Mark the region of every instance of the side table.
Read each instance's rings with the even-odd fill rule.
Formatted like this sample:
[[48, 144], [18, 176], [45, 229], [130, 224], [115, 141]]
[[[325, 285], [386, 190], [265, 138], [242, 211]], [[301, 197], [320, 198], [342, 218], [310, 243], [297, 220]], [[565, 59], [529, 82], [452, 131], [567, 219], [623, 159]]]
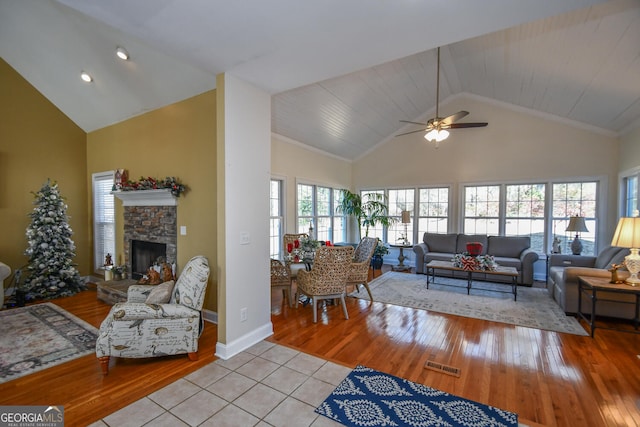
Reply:
[[[638, 327], [640, 324], [640, 288], [636, 287], [632, 287], [625, 284], [611, 284], [608, 278], [584, 276], [578, 276], [578, 307], [577, 316], [585, 321], [589, 324], [591, 337], [594, 337], [596, 327], [596, 308], [599, 297], [599, 293], [617, 293], [635, 295], [635, 316], [632, 320], [634, 325], [634, 330], [626, 330], [615, 328], [599, 326], [600, 329], [615, 330], [623, 332], [640, 333]], [[591, 302], [591, 313], [586, 313], [582, 311], [582, 298], [584, 294]], [[631, 302], [620, 301], [619, 304], [631, 304]], [[610, 299], [607, 299], [608, 302], [615, 302]], [[600, 299], [605, 300], [605, 298]]]
[[405, 266], [404, 261], [406, 258], [403, 253], [404, 248], [411, 248], [414, 246], [410, 245], [398, 245], [390, 244], [389, 246], [394, 248], [398, 248], [399, 250], [399, 254], [398, 258], [399, 264], [395, 266], [391, 267], [393, 271], [403, 271], [410, 270], [411, 266], [406, 265]]

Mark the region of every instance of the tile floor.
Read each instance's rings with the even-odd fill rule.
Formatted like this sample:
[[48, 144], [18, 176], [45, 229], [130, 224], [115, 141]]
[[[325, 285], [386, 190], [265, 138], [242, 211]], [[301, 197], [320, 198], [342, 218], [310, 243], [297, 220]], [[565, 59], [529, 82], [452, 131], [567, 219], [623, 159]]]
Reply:
[[313, 411], [349, 373], [351, 369], [292, 349], [268, 342], [263, 341], [228, 360], [218, 360], [148, 396], [94, 423], [90, 427], [190, 426], [240, 427], [249, 426], [283, 426], [290, 427], [301, 426], [328, 427], [341, 425]]

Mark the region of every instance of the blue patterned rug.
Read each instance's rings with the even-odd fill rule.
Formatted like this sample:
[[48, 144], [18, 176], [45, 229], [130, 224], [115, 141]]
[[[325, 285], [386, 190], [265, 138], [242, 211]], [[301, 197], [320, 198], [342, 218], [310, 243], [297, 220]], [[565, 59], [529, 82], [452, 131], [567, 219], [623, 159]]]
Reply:
[[489, 426], [518, 426], [518, 415], [513, 413], [462, 398], [419, 384], [374, 370], [363, 366], [357, 366], [336, 388], [315, 411], [316, 412], [344, 425], [357, 427], [390, 426], [410, 426], [417, 427], [436, 426], [441, 427], [452, 426], [484, 427]]

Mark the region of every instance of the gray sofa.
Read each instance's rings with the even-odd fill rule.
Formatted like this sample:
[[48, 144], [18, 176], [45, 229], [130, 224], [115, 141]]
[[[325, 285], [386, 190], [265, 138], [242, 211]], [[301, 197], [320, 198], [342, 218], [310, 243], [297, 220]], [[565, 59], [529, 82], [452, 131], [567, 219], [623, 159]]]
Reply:
[[[613, 246], [607, 246], [596, 256], [588, 256], [553, 254], [549, 256], [549, 268], [547, 286], [549, 293], [565, 312], [571, 314], [576, 313], [578, 308], [578, 276], [586, 276], [611, 278], [611, 274], [608, 270], [612, 263], [619, 264], [624, 261], [624, 257], [629, 254], [629, 249]], [[635, 299], [633, 295], [598, 292], [597, 315], [620, 318], [633, 318], [635, 314]], [[583, 303], [583, 312], [590, 313], [590, 303], [584, 298]], [[619, 270], [619, 276], [623, 279], [630, 275], [627, 271]], [[631, 304], [615, 303], [607, 300], [627, 302]]]
[[[425, 273], [427, 263], [434, 260], [445, 261], [450, 261], [456, 253], [466, 252], [466, 244], [470, 242], [479, 242], [483, 244], [482, 255], [488, 254], [494, 256], [497, 263], [502, 266], [515, 267], [519, 273], [518, 284], [533, 285], [533, 265], [539, 258], [537, 253], [530, 248], [530, 237], [450, 234], [424, 233], [423, 242], [414, 246], [413, 250], [416, 255], [416, 273]], [[482, 273], [474, 273], [473, 279], [497, 281], [501, 280], [499, 276], [490, 275], [488, 276]], [[456, 271], [453, 275], [459, 277], [465, 277], [466, 273]], [[436, 273], [450, 276], [452, 272], [436, 271]], [[508, 282], [508, 276], [502, 279]]]

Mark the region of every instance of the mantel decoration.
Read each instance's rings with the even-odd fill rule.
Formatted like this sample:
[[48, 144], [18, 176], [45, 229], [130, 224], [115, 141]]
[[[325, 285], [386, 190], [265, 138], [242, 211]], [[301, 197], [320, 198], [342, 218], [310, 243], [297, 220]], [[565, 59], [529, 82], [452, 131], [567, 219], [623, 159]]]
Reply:
[[497, 269], [498, 265], [493, 256], [489, 255], [485, 255], [473, 256], [466, 252], [464, 253], [455, 254], [452, 260], [454, 267], [461, 268], [465, 270], [475, 270], [494, 271]]
[[[179, 182], [178, 178], [169, 176], [163, 179], [159, 179], [151, 177], [147, 177], [141, 176], [139, 180], [137, 181], [126, 180], [126, 171], [122, 169], [118, 169], [114, 180], [113, 191], [137, 191], [163, 189], [170, 189], [173, 196], [178, 197], [183, 193], [187, 191], [187, 186]], [[125, 176], [125, 180], [121, 178]]]

